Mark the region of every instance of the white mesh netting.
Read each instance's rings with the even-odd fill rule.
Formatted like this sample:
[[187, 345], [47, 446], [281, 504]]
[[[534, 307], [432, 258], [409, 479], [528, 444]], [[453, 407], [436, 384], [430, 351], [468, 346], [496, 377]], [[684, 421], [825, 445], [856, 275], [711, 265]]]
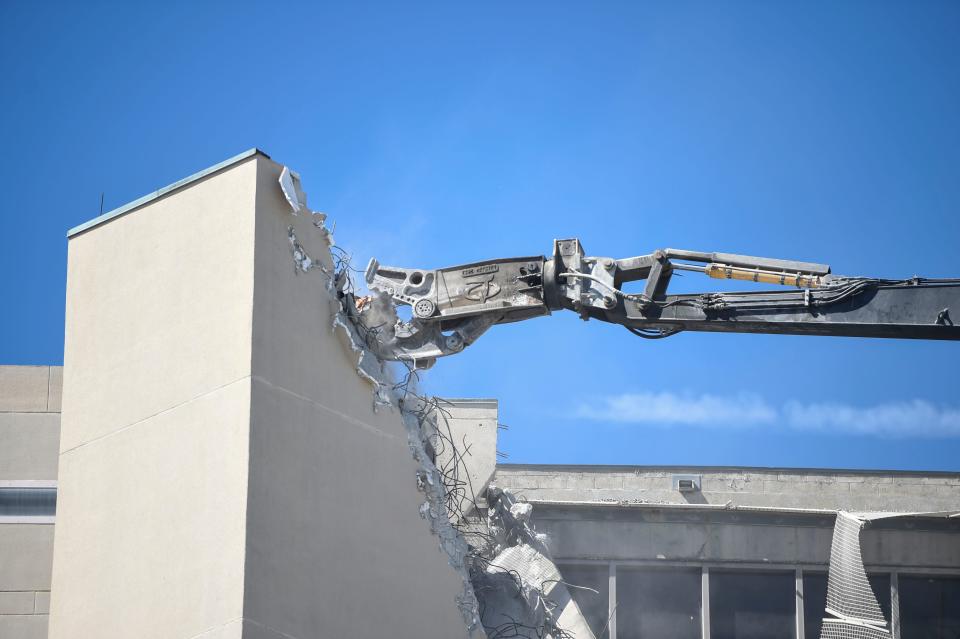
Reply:
[[841, 510], [837, 515], [831, 550], [828, 578], [826, 612], [840, 619], [824, 619], [820, 639], [858, 639], [878, 637], [886, 639], [890, 637], [889, 631], [885, 629], [887, 622], [867, 578], [861, 555], [860, 534], [863, 524], [862, 520]]
[[821, 639], [890, 639], [890, 633], [884, 629], [847, 622], [837, 619], [825, 619], [823, 623], [820, 635]]

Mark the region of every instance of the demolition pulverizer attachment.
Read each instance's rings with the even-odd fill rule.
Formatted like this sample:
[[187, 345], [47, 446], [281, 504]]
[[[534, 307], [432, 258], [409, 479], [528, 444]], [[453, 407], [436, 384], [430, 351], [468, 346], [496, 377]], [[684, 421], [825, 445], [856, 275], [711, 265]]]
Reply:
[[388, 296], [398, 306], [410, 306], [410, 319], [406, 321], [398, 319], [387, 342], [392, 351], [386, 355], [392, 359], [412, 360], [420, 367], [428, 367], [436, 358], [458, 353], [478, 339], [491, 325], [526, 319], [548, 313], [543, 301], [542, 288], [543, 256], [494, 260], [435, 270], [413, 269], [381, 266], [375, 259], [371, 260], [365, 274], [367, 285], [373, 292]]
[[[622, 325], [636, 335], [655, 339], [686, 331], [769, 333], [960, 340], [960, 327], [945, 319], [960, 311], [960, 279], [932, 279], [916, 277], [903, 280], [837, 276], [824, 264], [733, 254], [664, 249], [645, 255], [620, 259], [586, 256], [578, 239], [555, 240], [551, 257], [536, 256], [498, 259], [433, 270], [391, 267], [371, 259], [364, 276], [372, 292], [389, 297], [396, 306], [410, 306], [409, 320], [393, 319], [393, 326], [381, 328], [381, 356], [386, 359], [409, 360], [424, 368], [436, 358], [460, 352], [492, 326], [547, 315], [556, 309], [574, 310], [583, 320], [594, 319]], [[712, 278], [746, 281], [769, 286], [762, 290], [671, 295], [666, 292], [674, 271], [694, 271]], [[645, 279], [642, 291], [625, 292], [624, 284]], [[358, 300], [356, 313], [365, 324], [365, 309], [375, 306]]]

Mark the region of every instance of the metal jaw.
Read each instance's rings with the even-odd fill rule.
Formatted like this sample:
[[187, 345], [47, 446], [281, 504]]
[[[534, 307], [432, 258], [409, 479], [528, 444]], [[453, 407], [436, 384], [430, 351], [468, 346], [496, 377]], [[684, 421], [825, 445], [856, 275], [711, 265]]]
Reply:
[[472, 343], [492, 325], [521, 320], [549, 313], [543, 301], [542, 279], [544, 260], [542, 256], [492, 260], [435, 270], [416, 269], [382, 266], [372, 258], [365, 272], [366, 285], [373, 291], [389, 296], [396, 305], [412, 307], [410, 321], [397, 320], [390, 330], [393, 339], [384, 358], [414, 361], [421, 369], [433, 364], [433, 359], [459, 352]]

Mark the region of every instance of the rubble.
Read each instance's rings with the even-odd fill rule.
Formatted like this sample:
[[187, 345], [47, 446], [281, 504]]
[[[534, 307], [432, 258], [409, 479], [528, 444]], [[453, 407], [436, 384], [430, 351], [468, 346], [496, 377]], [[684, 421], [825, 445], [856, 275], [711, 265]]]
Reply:
[[530, 521], [533, 509], [531, 504], [521, 501], [510, 491], [491, 485], [487, 488], [489, 537], [487, 547], [478, 550], [474, 575], [474, 586], [482, 607], [481, 620], [490, 637], [505, 636], [533, 636], [537, 637], [593, 639], [593, 634], [551, 558], [546, 535], [537, 532]]

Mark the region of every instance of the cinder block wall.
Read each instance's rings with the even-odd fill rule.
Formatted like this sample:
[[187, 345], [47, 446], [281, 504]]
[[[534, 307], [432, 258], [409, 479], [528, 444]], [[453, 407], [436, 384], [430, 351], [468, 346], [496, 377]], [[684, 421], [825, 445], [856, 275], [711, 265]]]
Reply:
[[[960, 510], [960, 473], [823, 469], [622, 466], [577, 466], [502, 464], [497, 466], [494, 481], [521, 493], [530, 501], [554, 501], [638, 504], [678, 504], [836, 510], [840, 509], [857, 512], [897, 511], [902, 512], [932, 512]], [[701, 490], [682, 494], [672, 487], [672, 476], [676, 474], [693, 474], [701, 477]]]
[[[45, 485], [54, 485], [57, 474], [62, 368], [54, 366], [0, 366], [0, 488]], [[54, 529], [52, 518], [0, 515], [0, 636], [4, 639], [39, 639], [47, 636]]]

